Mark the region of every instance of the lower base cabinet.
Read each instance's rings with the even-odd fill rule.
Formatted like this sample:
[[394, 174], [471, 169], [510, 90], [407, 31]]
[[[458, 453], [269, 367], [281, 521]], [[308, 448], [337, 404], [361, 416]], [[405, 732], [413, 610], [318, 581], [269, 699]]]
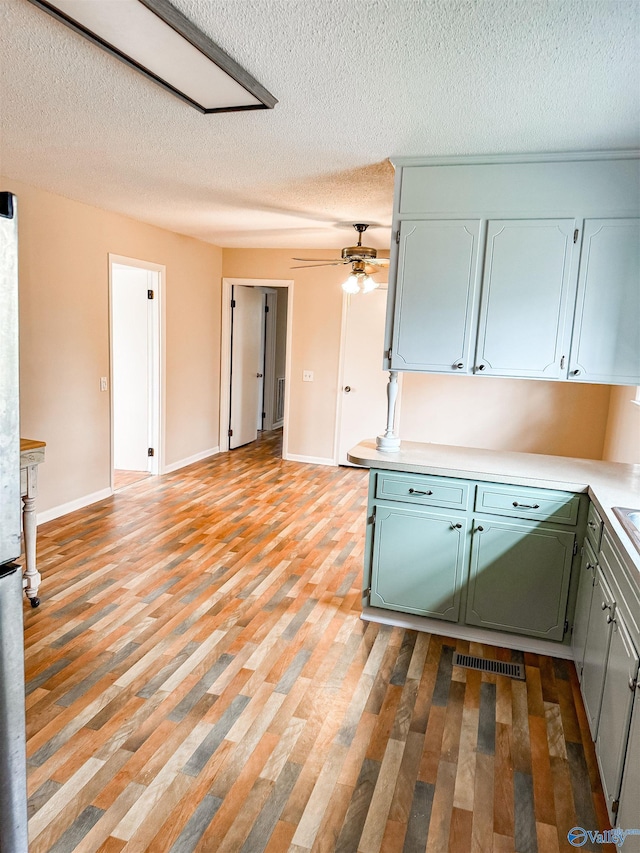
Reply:
[[597, 738], [602, 696], [613, 618], [614, 603], [612, 594], [602, 572], [601, 567], [597, 566], [588, 620], [588, 629], [584, 652], [581, 686], [582, 693], [592, 738]]
[[565, 633], [566, 610], [576, 534], [530, 521], [514, 522], [475, 517], [474, 522], [471, 565], [466, 620], [467, 624], [523, 634], [561, 642]]
[[[619, 805], [616, 825], [624, 830], [640, 828], [640, 689], [636, 684], [634, 705], [629, 732]], [[640, 853], [640, 835], [629, 835], [618, 847], [626, 853]]]
[[[627, 751], [627, 741], [636, 691], [639, 659], [622, 618], [615, 616], [611, 624], [611, 637], [603, 690], [596, 748], [602, 783], [612, 825], [615, 823], [618, 798]], [[633, 761], [640, 762], [640, 752], [628, 753], [629, 766]], [[640, 799], [636, 803], [636, 813], [633, 819], [637, 822]]]
[[458, 622], [463, 577], [466, 563], [468, 522], [464, 516], [457, 518], [456, 514], [377, 504], [375, 510], [375, 523], [370, 600], [374, 606]]
[[370, 486], [365, 605], [559, 642], [567, 632], [567, 611], [577, 536], [585, 528], [587, 497], [566, 492], [414, 474], [410, 472], [394, 473], [372, 470]]

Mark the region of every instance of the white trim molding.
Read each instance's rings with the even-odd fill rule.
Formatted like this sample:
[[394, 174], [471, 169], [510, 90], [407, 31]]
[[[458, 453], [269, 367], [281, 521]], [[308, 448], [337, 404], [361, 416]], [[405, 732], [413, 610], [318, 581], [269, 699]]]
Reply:
[[219, 446], [198, 453], [186, 458], [165, 466], [162, 472], [164, 474], [168, 474], [212, 456], [219, 454], [220, 450]]
[[80, 509], [101, 501], [112, 496], [114, 491], [110, 488], [106, 488], [84, 496], [41, 512], [37, 512], [37, 524], [39, 525], [58, 518]]
[[293, 461], [308, 464], [312, 464], [336, 467], [337, 464], [334, 458], [317, 457], [293, 454], [282, 455], [288, 461]]

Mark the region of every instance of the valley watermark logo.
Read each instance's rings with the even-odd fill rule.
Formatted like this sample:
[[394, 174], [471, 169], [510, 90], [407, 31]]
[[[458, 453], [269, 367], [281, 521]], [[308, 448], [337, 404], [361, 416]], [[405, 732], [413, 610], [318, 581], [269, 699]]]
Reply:
[[613, 829], [604, 831], [592, 830], [588, 830], [577, 826], [568, 831], [567, 837], [570, 844], [575, 847], [581, 847], [585, 845], [587, 841], [600, 844], [614, 844], [621, 847], [628, 836], [633, 835], [640, 835], [640, 829], [622, 829], [617, 827]]

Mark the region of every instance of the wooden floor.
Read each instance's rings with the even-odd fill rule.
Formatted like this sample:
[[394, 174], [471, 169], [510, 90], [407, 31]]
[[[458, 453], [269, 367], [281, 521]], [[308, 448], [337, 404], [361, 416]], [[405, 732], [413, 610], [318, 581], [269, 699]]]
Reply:
[[[30, 853], [150, 851], [247, 853], [293, 851], [477, 853], [573, 850], [566, 833], [575, 824], [590, 829], [608, 827], [593, 751], [572, 665], [567, 662], [362, 622], [359, 617], [367, 472], [286, 462], [276, 457], [277, 433], [247, 448], [220, 455], [167, 476], [145, 480], [100, 503], [39, 527], [42, 605], [34, 611], [25, 603], [30, 835]], [[453, 649], [526, 663], [526, 683], [452, 666]]]

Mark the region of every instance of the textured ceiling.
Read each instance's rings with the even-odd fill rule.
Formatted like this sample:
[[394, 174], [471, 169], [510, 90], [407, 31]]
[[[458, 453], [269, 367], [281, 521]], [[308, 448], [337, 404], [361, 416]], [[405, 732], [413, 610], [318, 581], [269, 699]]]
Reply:
[[0, 171], [8, 177], [223, 246], [333, 248], [353, 242], [348, 223], [361, 220], [384, 226], [367, 232], [367, 244], [388, 247], [394, 173], [388, 156], [637, 148], [640, 141], [640, 3], [636, 0], [231, 0], [173, 0], [174, 4], [280, 100], [274, 110], [204, 116], [80, 37], [25, 0], [0, 0]]

